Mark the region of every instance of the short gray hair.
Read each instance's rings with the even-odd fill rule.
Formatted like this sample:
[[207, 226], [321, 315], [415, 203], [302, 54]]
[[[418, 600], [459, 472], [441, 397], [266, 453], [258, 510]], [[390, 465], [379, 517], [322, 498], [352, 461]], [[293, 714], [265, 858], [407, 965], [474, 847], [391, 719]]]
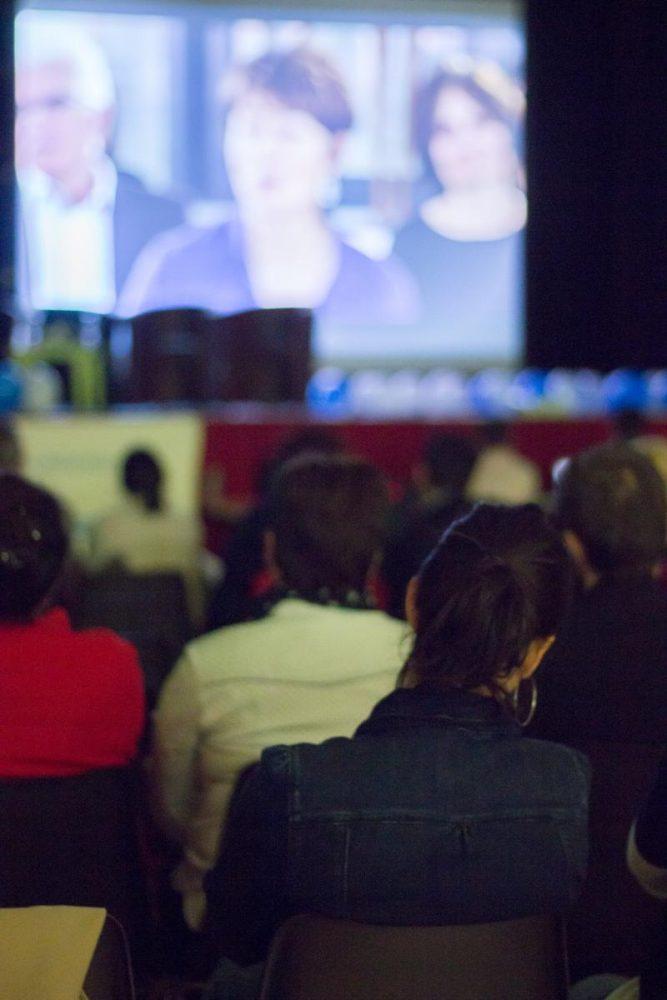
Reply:
[[106, 54], [100, 44], [78, 22], [78, 15], [62, 12], [24, 10], [16, 17], [15, 36], [15, 62], [17, 71], [50, 64], [63, 63], [71, 66], [73, 71], [72, 88], [72, 98], [78, 105], [91, 111], [102, 112], [115, 106], [115, 86]]

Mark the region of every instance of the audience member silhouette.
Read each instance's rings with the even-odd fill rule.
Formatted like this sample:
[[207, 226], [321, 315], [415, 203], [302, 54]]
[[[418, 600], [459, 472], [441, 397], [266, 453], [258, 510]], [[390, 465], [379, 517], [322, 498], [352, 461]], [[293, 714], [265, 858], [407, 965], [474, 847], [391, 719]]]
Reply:
[[0, 674], [0, 775], [4, 777], [30, 777], [67, 775], [127, 764], [134, 759], [144, 724], [144, 697], [142, 676], [134, 649], [110, 631], [99, 629], [74, 633], [64, 610], [48, 606], [64, 566], [68, 550], [68, 534], [60, 507], [51, 495], [11, 474], [0, 475], [0, 637], [4, 662]]
[[476, 460], [476, 450], [471, 440], [461, 436], [450, 434], [436, 434], [428, 440], [422, 458], [413, 468], [412, 482], [405, 497], [394, 512], [393, 527], [387, 544], [383, 563], [382, 576], [387, 588], [387, 610], [395, 617], [404, 618], [406, 586], [425, 558], [437, 543], [444, 530], [458, 517], [466, 513], [470, 506], [465, 498], [468, 481]]
[[581, 590], [552, 650], [546, 656], [540, 680], [540, 698], [532, 734], [579, 748], [589, 755], [594, 768], [591, 799], [592, 863], [585, 890], [571, 920], [570, 953], [574, 976], [603, 972], [634, 973], [641, 964], [645, 939], [654, 911], [627, 876], [624, 860], [625, 837], [640, 796], [649, 785], [667, 739], [664, 710], [667, 703], [667, 598], [654, 577], [664, 554], [667, 506], [664, 485], [650, 461], [630, 446], [613, 443], [581, 453], [565, 464], [555, 485], [554, 514], [578, 570]]
[[478, 432], [481, 448], [467, 485], [466, 494], [471, 501], [482, 501], [507, 504], [511, 505], [539, 501], [542, 484], [540, 472], [536, 465], [518, 452], [508, 440], [508, 426], [503, 421], [495, 420], [481, 425]]
[[332, 433], [318, 428], [308, 428], [286, 438], [273, 456], [261, 465], [257, 485], [258, 504], [236, 526], [222, 554], [225, 566], [224, 576], [213, 592], [209, 605], [207, 623], [209, 630], [250, 620], [262, 614], [264, 595], [273, 582], [265, 566], [263, 547], [263, 537], [268, 524], [270, 491], [273, 480], [284, 463], [300, 455], [309, 453], [313, 454], [332, 455], [341, 451], [342, 446]]
[[394, 686], [399, 667], [403, 626], [371, 607], [367, 590], [384, 538], [388, 500], [385, 483], [377, 470], [361, 460], [337, 456], [303, 456], [285, 464], [272, 484], [264, 542], [265, 562], [274, 583], [273, 593], [265, 595], [263, 617], [207, 634], [189, 644], [165, 683], [154, 719], [153, 777], [160, 823], [184, 848], [184, 856], [173, 883], [182, 894], [187, 924], [197, 928], [204, 910], [203, 875], [215, 862], [221, 829], [237, 776], [270, 744], [301, 739], [318, 740], [341, 733], [350, 734], [359, 717]]
[[164, 476], [162, 468], [154, 455], [144, 450], [135, 450], [127, 455], [122, 466], [123, 501], [96, 525], [91, 534], [91, 564], [96, 569], [103, 569], [116, 561], [130, 572], [139, 574], [162, 573], [180, 573], [185, 583], [192, 622], [201, 624], [204, 606], [204, 590], [201, 564], [203, 544], [201, 524], [197, 518], [171, 512], [164, 499]]
[[[273, 746], [241, 783], [232, 806], [220, 860], [206, 882], [212, 918], [218, 923], [222, 953], [244, 965], [263, 959], [274, 930], [290, 914], [309, 911], [368, 922], [412, 925], [484, 922], [565, 909], [576, 896], [586, 868], [588, 767], [582, 755], [562, 746], [522, 738], [517, 708], [520, 687], [531, 678], [554, 639], [570, 593], [571, 568], [560, 538], [535, 505], [509, 509], [482, 505], [451, 526], [409, 587], [406, 610], [416, 633], [399, 688], [382, 700], [352, 738], [338, 738], [319, 745]], [[219, 968], [220, 988], [212, 988], [210, 997], [227, 996], [222, 985], [234, 972], [228, 961]]]
[[654, 577], [664, 555], [667, 507], [663, 483], [649, 460], [624, 444], [609, 444], [583, 452], [570, 459], [559, 474], [554, 491], [554, 516], [578, 570], [580, 593], [554, 647], [546, 657], [540, 684], [540, 702], [534, 726], [544, 737], [568, 741], [588, 738], [643, 743], [662, 742], [666, 739], [664, 707], [667, 702], [667, 602]]
[[626, 407], [614, 414], [613, 423], [616, 437], [644, 454], [652, 461], [667, 486], [667, 442], [662, 435], [652, 433], [650, 425], [644, 414], [636, 409]]

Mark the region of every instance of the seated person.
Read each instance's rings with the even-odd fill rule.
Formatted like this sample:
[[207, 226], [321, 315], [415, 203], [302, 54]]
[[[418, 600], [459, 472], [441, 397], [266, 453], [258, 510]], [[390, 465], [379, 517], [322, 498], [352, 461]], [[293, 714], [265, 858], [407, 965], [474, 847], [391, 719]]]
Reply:
[[388, 504], [386, 487], [378, 471], [362, 460], [334, 456], [303, 456], [285, 464], [273, 484], [265, 543], [265, 564], [279, 585], [265, 600], [261, 618], [214, 631], [190, 643], [163, 686], [154, 721], [153, 775], [159, 821], [183, 846], [184, 856], [173, 883], [183, 895], [185, 921], [194, 929], [199, 925], [204, 911], [203, 876], [216, 860], [220, 833], [234, 785], [241, 771], [258, 759], [265, 746], [288, 740], [319, 740], [340, 733], [351, 734], [358, 719], [394, 686], [401, 661], [400, 648], [406, 627], [374, 609], [367, 596], [367, 588], [382, 544]]
[[464, 499], [468, 481], [476, 459], [476, 449], [467, 437], [446, 433], [432, 435], [428, 441], [421, 459], [412, 469], [412, 483], [403, 499], [394, 510], [392, 519], [393, 523], [382, 564], [382, 577], [388, 591], [387, 610], [394, 617], [403, 618], [405, 614], [405, 597], [408, 583], [428, 554], [437, 543], [444, 530], [457, 518], [466, 513], [470, 506]]
[[128, 572], [140, 574], [161, 573], [178, 573], [184, 578], [191, 620], [197, 624], [202, 620], [204, 597], [202, 556], [203, 552], [202, 529], [198, 519], [172, 513], [165, 504], [163, 496], [163, 472], [156, 458], [149, 451], [135, 450], [125, 457], [122, 472], [122, 482], [125, 494], [123, 503], [104, 517], [93, 530], [91, 541], [91, 565], [98, 570], [118, 561]]
[[578, 598], [545, 660], [540, 679], [540, 698], [531, 735], [561, 742], [587, 753], [593, 766], [591, 801], [591, 864], [584, 892], [570, 919], [570, 963], [575, 978], [605, 971], [631, 975], [641, 966], [649, 927], [656, 918], [655, 908], [629, 879], [624, 861], [625, 839], [642, 794], [649, 787], [667, 741], [667, 597], [655, 577], [664, 552], [667, 507], [663, 482], [649, 460], [629, 446], [614, 442], [576, 455], [564, 467], [555, 485], [554, 513], [577, 568], [581, 586]]
[[539, 501], [542, 490], [542, 481], [540, 472], [536, 465], [520, 453], [508, 440], [508, 426], [501, 420], [492, 420], [481, 425], [478, 432], [481, 448], [466, 487], [466, 495], [470, 501], [484, 501], [510, 505]]
[[317, 745], [273, 746], [242, 782], [231, 810], [220, 860], [206, 880], [210, 917], [218, 929], [221, 954], [244, 964], [263, 960], [276, 927], [290, 915], [307, 912], [380, 924], [423, 925], [487, 922], [562, 911], [575, 899], [584, 876], [587, 852], [588, 765], [575, 750], [521, 737], [522, 684], [529, 685], [558, 628], [570, 592], [571, 570], [563, 545], [538, 508], [531, 505], [510, 509], [481, 505], [449, 528], [408, 589], [407, 614], [416, 634], [397, 689], [380, 701], [352, 739], [341, 737]]
[[4, 778], [76, 775], [94, 769], [126, 765], [134, 759], [144, 724], [144, 696], [142, 675], [134, 649], [110, 631], [102, 629], [74, 632], [63, 609], [48, 607], [68, 554], [68, 537], [59, 505], [51, 495], [11, 474], [0, 475], [0, 641], [2, 648], [2, 669], [0, 673], [0, 776]]
[[[645, 891], [660, 900], [667, 901], [667, 758], [664, 758], [653, 786], [633, 825], [628, 842], [627, 859], [630, 870]], [[652, 943], [652, 953], [641, 971], [641, 976], [623, 981], [619, 977], [604, 975], [590, 977], [573, 987], [571, 1000], [635, 1000], [641, 996], [642, 1000], [663, 1000], [667, 993], [667, 908], [663, 908], [662, 932]]]
[[[258, 503], [239, 520], [222, 554], [225, 568], [224, 576], [212, 593], [207, 616], [207, 631], [255, 618], [267, 589], [273, 584], [266, 571], [263, 550], [263, 538], [268, 526], [271, 484], [284, 463], [300, 455], [309, 454], [333, 454], [341, 452], [342, 446], [336, 437], [327, 429], [305, 427], [286, 437], [272, 456], [261, 465], [257, 479]], [[212, 512], [210, 504], [205, 504], [205, 512], [210, 517]]]
[[641, 411], [630, 408], [623, 408], [614, 415], [613, 421], [616, 438], [646, 455], [652, 462], [667, 486], [667, 440], [660, 434], [654, 433], [649, 422]]

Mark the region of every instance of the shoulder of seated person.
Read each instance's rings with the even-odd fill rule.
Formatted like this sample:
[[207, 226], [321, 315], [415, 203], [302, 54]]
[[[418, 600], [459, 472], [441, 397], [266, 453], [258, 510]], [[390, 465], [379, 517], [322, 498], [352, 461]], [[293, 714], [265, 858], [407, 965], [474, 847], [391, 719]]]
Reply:
[[138, 654], [133, 644], [111, 629], [100, 626], [96, 626], [75, 631], [74, 635], [82, 647], [94, 654], [97, 659], [97, 663], [104, 662], [105, 669], [114, 665], [123, 670], [130, 666], [138, 665]]
[[585, 754], [573, 748], [554, 741], [541, 739], [528, 736], [524, 736], [521, 741], [521, 745], [531, 754], [542, 758], [554, 776], [568, 771], [581, 774], [589, 780], [591, 772], [590, 762]]
[[292, 768], [297, 758], [313, 754], [318, 755], [326, 752], [336, 747], [341, 747], [353, 742], [349, 737], [337, 736], [326, 740], [322, 743], [302, 743], [291, 745], [280, 744], [265, 749], [262, 753], [260, 760], [260, 766], [263, 771], [277, 777], [287, 778], [292, 772]]

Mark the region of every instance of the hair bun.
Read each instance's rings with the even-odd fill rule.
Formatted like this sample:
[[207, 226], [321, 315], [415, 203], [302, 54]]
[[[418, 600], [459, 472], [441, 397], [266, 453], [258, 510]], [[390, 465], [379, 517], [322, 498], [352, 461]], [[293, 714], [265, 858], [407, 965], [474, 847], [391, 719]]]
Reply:
[[55, 498], [40, 488], [13, 474], [4, 474], [0, 479], [0, 575], [2, 582], [0, 589], [0, 621], [27, 620], [41, 604], [58, 576], [67, 552], [68, 538], [61, 508]]

